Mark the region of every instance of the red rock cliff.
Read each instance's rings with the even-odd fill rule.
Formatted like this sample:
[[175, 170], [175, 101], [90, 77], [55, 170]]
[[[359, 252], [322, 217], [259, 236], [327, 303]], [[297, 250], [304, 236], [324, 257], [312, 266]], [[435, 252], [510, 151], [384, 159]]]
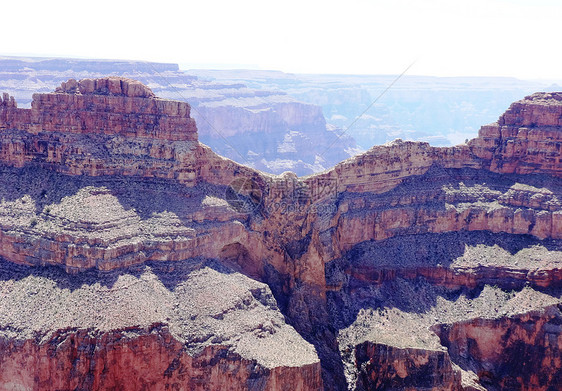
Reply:
[[[0, 255], [11, 263], [40, 266], [61, 264], [69, 272], [124, 269], [160, 260], [172, 269], [193, 259], [218, 259], [231, 271], [241, 272], [268, 284], [290, 324], [317, 349], [305, 361], [295, 364], [294, 380], [303, 389], [319, 389], [317, 352], [323, 365], [325, 389], [368, 388], [371, 381], [401, 387], [415, 384], [428, 370], [440, 374], [427, 387], [459, 387], [481, 373], [459, 361], [455, 355], [442, 353], [443, 347], [416, 342], [413, 346], [393, 346], [392, 342], [353, 337], [360, 324], [355, 318], [366, 308], [391, 305], [403, 312], [391, 319], [372, 317], [363, 324], [395, 324], [402, 315], [418, 316], [425, 331], [443, 316], [440, 312], [430, 321], [404, 303], [415, 301], [410, 294], [420, 279], [428, 283], [426, 298], [433, 311], [450, 308], [445, 304], [456, 289], [469, 289], [468, 302], [478, 296], [477, 289], [494, 284], [503, 289], [558, 289], [560, 278], [559, 245], [556, 240], [562, 238], [562, 166], [560, 159], [562, 101], [559, 94], [536, 94], [514, 104], [497, 123], [481, 128], [480, 136], [465, 145], [438, 149], [428, 144], [398, 141], [378, 146], [323, 173], [299, 179], [290, 173], [279, 176], [267, 175], [222, 158], [197, 142], [197, 132], [187, 104], [157, 99], [148, 88], [128, 79], [107, 78], [66, 82], [53, 94], [36, 94], [31, 109], [18, 109], [13, 98], [4, 97], [0, 109], [0, 193]], [[30, 348], [9, 347], [15, 357], [4, 356], [7, 361], [44, 351], [41, 344], [25, 338]], [[258, 360], [252, 370], [239, 372], [237, 387], [243, 389], [268, 365]], [[232, 308], [254, 309], [254, 300], [235, 288]], [[268, 317], [245, 330], [258, 337], [264, 331], [280, 336], [280, 328], [266, 326]], [[212, 335], [226, 332], [222, 322], [230, 308], [212, 313]], [[210, 359], [208, 375], [219, 384], [230, 372], [215, 372], [225, 361]], [[194, 338], [215, 341], [212, 336], [186, 332], [173, 338], [181, 345]], [[157, 275], [166, 295], [179, 294], [164, 272]], [[44, 336], [65, 327], [85, 328], [86, 324], [69, 320], [67, 325], [46, 325]], [[174, 312], [187, 328], [196, 321], [198, 314], [178, 310]], [[0, 323], [5, 330], [5, 346], [14, 344], [10, 322]], [[8, 277], [2, 289], [15, 300], [19, 297]], [[398, 283], [405, 300], [389, 299], [388, 292], [396, 291]], [[380, 363], [384, 371], [376, 372], [384, 352], [398, 361]], [[180, 362], [199, 359], [172, 351]], [[442, 250], [434, 243], [444, 240], [454, 250]], [[269, 371], [263, 384], [278, 384], [288, 379], [273, 381]], [[64, 285], [77, 276], [50, 279]], [[113, 330], [124, 330], [136, 324], [121, 322]], [[187, 378], [200, 375], [186, 364]], [[184, 294], [196, 292], [199, 286], [185, 286]], [[415, 350], [417, 358], [405, 358], [406, 352]], [[308, 372], [315, 374], [310, 381], [300, 379]], [[342, 330], [349, 327], [351, 337], [342, 337]], [[164, 324], [174, 323], [159, 316], [155, 319]], [[139, 332], [151, 345], [154, 338]], [[459, 317], [445, 318], [452, 323], [459, 323]], [[538, 258], [528, 255], [540, 247]], [[296, 337], [295, 344], [311, 348]], [[32, 326], [21, 324], [19, 334]], [[237, 350], [233, 340], [226, 349]], [[290, 366], [291, 356], [281, 366]], [[514, 317], [525, 312], [516, 308]], [[421, 242], [406, 246], [414, 238]], [[100, 331], [100, 324], [88, 325]], [[84, 349], [98, 344], [90, 341]], [[98, 365], [98, 356], [89, 365]]]
[[536, 93], [512, 104], [508, 110], [500, 118], [497, 123], [482, 127], [478, 138], [473, 140], [469, 144], [475, 155], [485, 160], [487, 168], [494, 172], [511, 173], [546, 173], [560, 177], [562, 173], [562, 164], [560, 160], [560, 156], [562, 141], [562, 93]]
[[197, 141], [197, 132], [194, 120], [190, 118], [190, 108], [187, 103], [158, 99], [149, 88], [134, 80], [112, 77], [103, 79], [84, 79], [79, 81], [69, 80], [51, 94], [34, 94], [31, 110], [17, 109], [13, 97], [3, 106], [0, 129], [10, 129], [25, 130], [32, 133], [47, 132], [56, 132], [86, 134], [107, 134], [128, 137], [156, 139], [175, 141]]

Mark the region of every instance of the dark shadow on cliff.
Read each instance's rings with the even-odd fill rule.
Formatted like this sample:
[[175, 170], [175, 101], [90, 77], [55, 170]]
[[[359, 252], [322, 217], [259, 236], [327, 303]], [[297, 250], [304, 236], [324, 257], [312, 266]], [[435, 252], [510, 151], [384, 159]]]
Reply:
[[217, 260], [201, 258], [194, 258], [181, 261], [154, 261], [132, 266], [106, 271], [91, 269], [74, 274], [67, 273], [62, 267], [54, 265], [36, 266], [31, 266], [16, 264], [0, 257], [0, 281], [20, 281], [31, 276], [37, 277], [55, 282], [59, 289], [67, 289], [71, 292], [84, 287], [97, 284], [111, 290], [120, 277], [126, 275], [131, 275], [138, 279], [147, 269], [151, 270], [168, 290], [172, 291], [180, 284], [186, 281], [192, 272], [208, 267], [222, 274], [232, 274], [237, 272]]
[[435, 162], [423, 175], [414, 175], [404, 178], [401, 183], [392, 189], [381, 194], [367, 193], [356, 193], [350, 192], [344, 193], [339, 197], [346, 199], [365, 198], [370, 202], [373, 208], [387, 208], [391, 205], [395, 205], [400, 197], [416, 195], [418, 201], [427, 197], [427, 202], [438, 208], [444, 207], [447, 200], [447, 191], [457, 191], [461, 188], [472, 188], [479, 191], [464, 192], [463, 197], [465, 202], [484, 201], [491, 201], [499, 194], [493, 192], [505, 193], [515, 185], [529, 186], [549, 191], [558, 196], [562, 195], [562, 178], [541, 174], [528, 174], [522, 175], [518, 174], [496, 173], [485, 170], [466, 168], [444, 168]]
[[201, 206], [203, 199], [207, 196], [214, 196], [224, 198], [226, 187], [203, 184], [190, 188], [171, 179], [155, 178], [147, 178], [131, 176], [101, 176], [95, 177], [87, 176], [65, 175], [32, 164], [28, 164], [22, 168], [0, 165], [0, 198], [9, 201], [14, 201], [28, 195], [35, 203], [36, 214], [40, 214], [47, 205], [60, 203], [64, 197], [75, 195], [80, 189], [90, 186], [107, 188], [112, 195], [116, 196], [125, 210], [134, 209], [141, 219], [148, 219], [155, 213], [167, 211], [174, 212], [180, 219], [185, 217], [185, 212]]
[[[417, 269], [453, 270], [454, 265], [461, 265], [468, 249], [472, 249], [471, 257], [482, 258], [482, 266], [512, 268], [513, 256], [522, 250], [535, 248], [540, 246], [548, 251], [562, 251], [562, 240], [540, 239], [527, 235], [517, 235], [484, 231], [460, 231], [462, 232], [433, 233], [399, 236], [377, 242], [371, 241], [360, 243], [347, 252], [344, 257], [327, 263], [325, 271], [328, 286], [338, 287], [327, 293], [331, 317], [337, 329], [348, 327], [357, 317], [359, 310], [369, 308], [397, 308], [403, 311], [413, 313], [425, 313], [435, 306], [439, 296], [449, 300], [456, 300], [461, 294], [470, 297], [478, 296], [485, 285], [493, 285], [507, 291], [520, 290], [527, 286], [540, 291], [548, 292], [551, 288], [543, 288], [524, 279], [506, 278], [501, 280], [485, 276], [473, 287], [448, 288], [428, 281], [425, 277], [416, 272]], [[508, 254], [505, 259], [488, 259], [498, 253]], [[529, 260], [531, 268], [534, 261]]]
[[[503, 252], [508, 261], [525, 249], [533, 251], [538, 246], [562, 255], [562, 240], [542, 240], [526, 235], [517, 235], [480, 231], [400, 236], [378, 242], [370, 241], [355, 245], [343, 258], [334, 260], [326, 264], [326, 280], [331, 289], [327, 294], [327, 304], [331, 322], [339, 335], [338, 340], [346, 363], [355, 365], [355, 347], [361, 342], [367, 328], [383, 333], [384, 327], [389, 327], [379, 343], [392, 345], [392, 341], [399, 341], [401, 337], [390, 338], [394, 329], [408, 330], [413, 335], [428, 335], [425, 329], [435, 319], [436, 324], [447, 318], [452, 323], [481, 318], [497, 319], [501, 322], [512, 317], [501, 313], [508, 307], [515, 312], [527, 313], [530, 307], [510, 307], [518, 302], [503, 306], [499, 313], [502, 297], [525, 296], [531, 292], [539, 292], [545, 296], [536, 295], [532, 303], [533, 309], [538, 309], [562, 298], [562, 286], [559, 281], [546, 288], [522, 279], [506, 277], [502, 278], [483, 278], [474, 286], [447, 287], [416, 273], [416, 268], [454, 268], [466, 253], [467, 248], [477, 249], [472, 255], [487, 257], [486, 249], [494, 248], [494, 252]], [[490, 371], [490, 381], [486, 384], [486, 376], [481, 377], [486, 386], [499, 383], [499, 377], [520, 373], [521, 365], [521, 357], [532, 360], [534, 351], [532, 346], [526, 346], [520, 351], [505, 351], [511, 357], [506, 364]], [[455, 356], [451, 360], [463, 369], [473, 371], [481, 376], [480, 365], [470, 365]], [[371, 314], [390, 313], [398, 314], [387, 318]], [[517, 263], [509, 264], [499, 262], [498, 266], [517, 267]], [[552, 330], [559, 330], [559, 325], [553, 325]], [[529, 264], [538, 261], [530, 259]], [[522, 258], [518, 258], [520, 268]], [[363, 369], [353, 367], [359, 372]], [[480, 252], [479, 247], [486, 251]]]
[[39, 277], [47, 280], [54, 281], [59, 289], [67, 289], [72, 292], [86, 285], [100, 284], [103, 287], [111, 289], [120, 276], [124, 274], [133, 275], [138, 278], [143, 273], [144, 265], [139, 265], [111, 271], [103, 271], [91, 269], [77, 274], [68, 274], [62, 267], [50, 265], [40, 266], [30, 266], [15, 264], [4, 259], [0, 258], [0, 281], [7, 281], [12, 280], [19, 281], [31, 276]]
[[279, 288], [283, 286], [278, 283], [286, 284], [290, 277], [283, 278], [281, 276], [272, 278], [267, 282], [273, 291], [277, 301], [282, 305], [281, 309], [288, 324], [292, 325], [302, 337], [314, 346], [321, 362], [324, 387], [326, 391], [347, 389], [342, 358], [338, 347], [337, 332], [332, 323], [324, 301], [317, 287], [305, 282], [296, 280], [289, 291], [283, 292]]
[[[404, 270], [415, 271], [406, 275], [407, 279], [424, 281], [423, 277], [416, 277], [415, 268], [450, 268], [454, 261], [465, 254], [467, 248], [481, 246], [498, 248], [512, 256], [522, 249], [540, 245], [550, 251], [562, 249], [562, 240], [540, 240], [529, 235], [516, 235], [483, 231], [431, 233], [422, 225], [414, 224], [408, 227], [394, 229], [394, 237], [379, 241], [368, 241], [356, 244], [340, 259], [335, 259], [327, 263], [325, 269], [327, 285], [333, 287], [328, 293], [334, 324], [338, 329], [349, 326], [361, 308], [378, 308], [384, 306], [393, 306], [407, 311], [422, 312], [429, 310], [438, 295], [455, 296], [462, 294], [477, 295], [482, 285], [500, 283], [506, 289], [520, 289], [525, 285], [525, 281], [484, 281], [474, 289], [448, 289], [435, 287], [438, 291], [421, 306], [415, 301], [398, 301], [389, 285]], [[562, 196], [562, 179], [546, 175], [499, 174], [477, 169], [446, 169], [435, 163], [425, 174], [406, 178], [397, 186], [389, 191], [380, 194], [368, 193], [342, 193], [337, 202], [349, 201], [352, 205], [354, 199], [364, 199], [370, 213], [393, 209], [395, 205], [408, 211], [425, 210], [443, 214], [450, 202], [462, 209], [465, 202], [467, 206], [497, 202], [499, 197], [511, 191], [519, 191], [519, 197], [530, 197], [534, 192], [525, 193], [526, 187], [545, 189], [542, 193], [552, 196], [554, 202], [549, 208], [557, 208], [556, 200]], [[365, 209], [358, 209], [345, 212], [349, 214], [363, 214]], [[388, 289], [382, 289], [383, 282]], [[467, 218], [472, 218], [472, 211]], [[483, 253], [482, 257], [490, 256]]]
[[[414, 268], [422, 265], [448, 267], [465, 251], [466, 246], [484, 245], [489, 246], [497, 245], [512, 255], [522, 248], [538, 244], [551, 249], [560, 248], [560, 243], [553, 241], [542, 241], [528, 236], [471, 232], [443, 234], [427, 234], [405, 230], [398, 236], [384, 241], [358, 243], [341, 260], [333, 260], [326, 265], [326, 277], [329, 286], [341, 286], [341, 290], [328, 292], [328, 313], [306, 290], [297, 293], [298, 285], [288, 288], [288, 276], [280, 275], [272, 268], [266, 267], [264, 280], [272, 289], [285, 317], [304, 337], [315, 345], [321, 358], [324, 371], [334, 378], [334, 389], [343, 389], [343, 371], [336, 338], [337, 330], [349, 326], [357, 317], [358, 311], [363, 308], [395, 307], [408, 312], [424, 312], [430, 309], [440, 295], [453, 300], [463, 294], [478, 295], [481, 286], [469, 291], [462, 289], [452, 290], [434, 286], [429, 289], [421, 277], [405, 284], [385, 280], [379, 270], [397, 268]], [[186, 216], [200, 208], [206, 196], [224, 197], [225, 187], [203, 184], [191, 189], [172, 180], [121, 176], [103, 177], [69, 176], [30, 165], [23, 168], [0, 166], [0, 197], [11, 202], [27, 195], [35, 202], [36, 213], [40, 215], [46, 206], [58, 203], [65, 197], [72, 196], [86, 186], [105, 187], [114, 195], [125, 210], [133, 210], [142, 219], [148, 219], [156, 213], [172, 212], [187, 226], [199, 223]], [[561, 180], [546, 176], [534, 175], [525, 176], [498, 174], [475, 170], [447, 170], [433, 167], [426, 175], [404, 179], [403, 183], [392, 190], [382, 194], [344, 194], [342, 198], [364, 197], [374, 202], [372, 208], [387, 209], [397, 197], [414, 194], [421, 196], [425, 193], [432, 195], [420, 207], [444, 210], [446, 206], [445, 187], [458, 188], [461, 182], [467, 186], [485, 185], [488, 189], [505, 193], [513, 184], [520, 183], [541, 188], [545, 187], [557, 194], [562, 194]], [[144, 267], [152, 267], [155, 273], [168, 289], [172, 290], [193, 270], [188, 261], [174, 262], [153, 262], [110, 272], [92, 270], [69, 276], [59, 267], [34, 268], [15, 265], [5, 261], [0, 261], [0, 279], [23, 279], [34, 273], [56, 280], [59, 287], [74, 290], [85, 284], [98, 283], [111, 288], [122, 274], [134, 274], [140, 276]], [[288, 254], [298, 258], [309, 244], [306, 237], [287, 246]], [[373, 271], [366, 282], [350, 276], [350, 269]], [[301, 315], [300, 310], [307, 311], [312, 317]], [[408, 288], [407, 294], [399, 294], [402, 288]], [[469, 194], [467, 202], [474, 202]], [[225, 268], [218, 262], [215, 267]], [[383, 282], [377, 285], [374, 280]]]

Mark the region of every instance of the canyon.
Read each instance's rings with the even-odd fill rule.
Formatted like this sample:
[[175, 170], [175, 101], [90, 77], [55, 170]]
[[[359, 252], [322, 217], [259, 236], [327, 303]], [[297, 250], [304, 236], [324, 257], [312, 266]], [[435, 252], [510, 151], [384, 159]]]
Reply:
[[398, 138], [417, 141], [425, 141], [437, 146], [448, 146], [458, 144], [475, 137], [481, 125], [495, 121], [513, 101], [537, 91], [560, 91], [560, 82], [533, 81], [504, 77], [435, 77], [418, 75], [407, 72], [397, 79], [400, 69], [394, 69], [395, 75], [303, 74], [286, 73], [278, 71], [234, 69], [229, 70], [209, 69], [188, 69], [187, 73], [200, 79], [220, 83], [242, 84], [256, 90], [281, 91], [300, 101], [321, 107], [328, 125], [346, 130], [345, 134], [351, 136], [362, 150], [366, 150], [374, 145], [383, 144]]
[[136, 79], [148, 86], [160, 97], [187, 102], [192, 106], [191, 114], [197, 122], [199, 139], [219, 154], [244, 165], [275, 174], [291, 171], [300, 176], [323, 171], [356, 154], [397, 138], [428, 142], [436, 146], [456, 145], [474, 137], [482, 124], [493, 122], [512, 102], [536, 91], [555, 91], [560, 89], [554, 82], [522, 80], [498, 77], [434, 77], [405, 74], [390, 89], [386, 90], [396, 77], [392, 75], [323, 75], [297, 74], [265, 70], [225, 70], [191, 69], [185, 65], [136, 61], [60, 58], [14, 57], [0, 57], [0, 90], [17, 97], [20, 107], [29, 107], [34, 92], [48, 93], [70, 78], [78, 79], [102, 77], [110, 75]]
[[482, 127], [477, 138], [453, 147], [433, 147], [429, 143], [398, 140], [374, 147], [317, 174], [298, 176], [294, 173], [268, 174], [220, 156], [201, 142], [190, 103], [166, 100], [138, 81], [118, 76], [65, 81], [53, 92], [33, 94], [30, 108], [18, 108], [17, 99], [4, 93], [0, 107], [0, 354], [0, 389], [48, 389], [415, 390], [555, 390], [562, 382], [562, 162], [562, 93], [536, 93], [512, 104], [497, 122]]

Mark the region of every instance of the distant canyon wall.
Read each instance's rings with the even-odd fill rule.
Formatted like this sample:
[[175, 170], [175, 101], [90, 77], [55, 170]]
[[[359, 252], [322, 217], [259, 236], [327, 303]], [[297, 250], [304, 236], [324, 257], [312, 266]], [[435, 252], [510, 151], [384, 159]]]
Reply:
[[[416, 384], [427, 370], [442, 375], [427, 387], [461, 387], [471, 373], [485, 383], [486, 374], [480, 368], [486, 357], [474, 356], [480, 364], [469, 368], [450, 349], [447, 355], [424, 344], [413, 357], [401, 346], [350, 337], [350, 351], [340, 351], [342, 327], [334, 325], [331, 304], [342, 299], [341, 312], [356, 299], [382, 295], [389, 285], [423, 278], [434, 289], [477, 289], [499, 281], [510, 282], [503, 288], [557, 288], [560, 274], [557, 240], [562, 238], [562, 165], [560, 161], [562, 93], [539, 93], [516, 102], [496, 123], [482, 127], [479, 137], [456, 147], [438, 148], [425, 143], [399, 141], [375, 147], [320, 174], [298, 177], [294, 174], [269, 175], [221, 157], [199, 142], [189, 104], [158, 99], [148, 88], [125, 79], [111, 78], [65, 83], [54, 93], [35, 95], [31, 109], [18, 109], [14, 99], [4, 97], [0, 109], [0, 158], [2, 162], [3, 202], [0, 212], [2, 256], [12, 263], [38, 266], [61, 265], [71, 274], [94, 269], [109, 271], [158, 262], [179, 262], [193, 258], [217, 259], [236, 271], [268, 284], [281, 310], [298, 333], [313, 345], [324, 368], [323, 380], [295, 381], [303, 389], [341, 389], [354, 378], [358, 387], [370, 388], [370, 384]], [[469, 264], [384, 265], [371, 263], [369, 254], [388, 240], [459, 232], [504, 234], [524, 238], [532, 237], [550, 243], [537, 265], [514, 268], [509, 262], [497, 265]], [[396, 364], [385, 363], [385, 372], [395, 383], [378, 382], [377, 361], [382, 354], [396, 356]], [[424, 242], [407, 259], [424, 259], [424, 249], [433, 247]], [[318, 375], [318, 362], [308, 369], [297, 365], [305, 375], [309, 370]], [[486, 244], [472, 239], [462, 249]], [[284, 112], [287, 123], [301, 116]], [[550, 376], [534, 390], [556, 381]], [[443, 322], [437, 317], [421, 329]], [[344, 356], [366, 365], [353, 366]], [[449, 339], [444, 331], [439, 335], [445, 345]], [[34, 345], [20, 354], [42, 349]], [[516, 251], [540, 245], [534, 242]], [[461, 349], [462, 337], [454, 342]], [[436, 341], [437, 331], [429, 335]], [[456, 318], [450, 324], [461, 325]]]

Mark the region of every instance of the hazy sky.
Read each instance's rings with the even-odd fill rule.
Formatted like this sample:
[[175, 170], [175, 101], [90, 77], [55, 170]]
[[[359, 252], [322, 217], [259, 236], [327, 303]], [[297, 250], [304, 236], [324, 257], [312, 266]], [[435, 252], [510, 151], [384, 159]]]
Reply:
[[331, 73], [398, 74], [416, 60], [407, 74], [447, 76], [512, 76], [530, 79], [562, 79], [562, 51], [560, 45], [562, 34], [562, 0], [470, 0], [464, 1], [446, 0], [351, 0], [343, 1], [289, 0], [273, 2], [263, 0], [135, 1], [25, 1], [6, 1], [2, 5], [2, 25], [3, 37], [0, 41], [0, 55], [32, 55], [144, 60], [180, 63], [183, 69], [198, 67], [238, 67], [282, 70], [288, 72]]

